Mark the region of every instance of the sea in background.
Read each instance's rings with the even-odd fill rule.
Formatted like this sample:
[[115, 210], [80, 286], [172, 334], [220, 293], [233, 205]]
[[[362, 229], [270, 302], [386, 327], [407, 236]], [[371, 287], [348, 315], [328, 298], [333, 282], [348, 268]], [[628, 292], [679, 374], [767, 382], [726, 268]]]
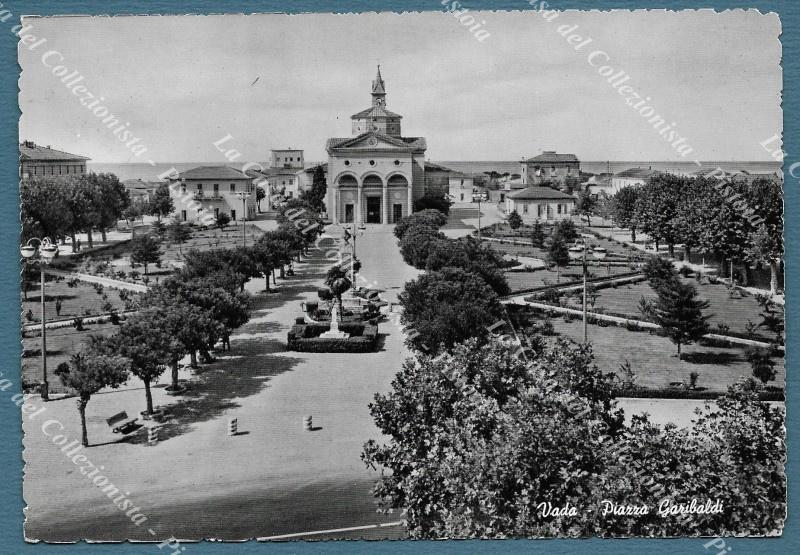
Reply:
[[[88, 162], [88, 170], [98, 173], [114, 173], [120, 180], [139, 179], [146, 181], [156, 181], [160, 175], [174, 168], [180, 172], [202, 165], [220, 165], [220, 162], [197, 162], [163, 163], [152, 165], [145, 163], [96, 163]], [[695, 173], [699, 168], [692, 162], [660, 161], [580, 161], [580, 167], [582, 171], [595, 174], [609, 171], [616, 173], [631, 168], [639, 167], [679, 174]], [[520, 173], [520, 161], [430, 161], [459, 172], [468, 173], [479, 173], [490, 171], [501, 173]], [[751, 173], [771, 174], [781, 170], [781, 162], [734, 162], [728, 161], [716, 162], [702, 162], [702, 169], [712, 170], [719, 167], [729, 172], [744, 171]], [[310, 167], [318, 163], [307, 162], [305, 166]], [[238, 169], [242, 165], [228, 164]]]

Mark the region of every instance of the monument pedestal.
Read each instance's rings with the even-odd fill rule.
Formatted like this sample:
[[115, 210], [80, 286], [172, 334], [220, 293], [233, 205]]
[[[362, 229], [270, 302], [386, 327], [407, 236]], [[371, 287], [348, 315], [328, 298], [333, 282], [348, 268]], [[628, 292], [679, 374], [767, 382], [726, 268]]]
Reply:
[[322, 338], [326, 338], [345, 339], [350, 337], [349, 334], [344, 332], [339, 329], [339, 319], [338, 308], [334, 305], [331, 312], [331, 326], [329, 331], [324, 332], [319, 336]]

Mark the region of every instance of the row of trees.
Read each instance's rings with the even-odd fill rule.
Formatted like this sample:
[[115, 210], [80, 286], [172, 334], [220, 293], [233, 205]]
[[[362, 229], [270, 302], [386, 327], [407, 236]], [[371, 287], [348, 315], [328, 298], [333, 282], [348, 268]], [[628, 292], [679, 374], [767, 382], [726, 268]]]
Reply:
[[[726, 258], [769, 267], [771, 272], [771, 293], [776, 293], [780, 261], [783, 255], [783, 206], [781, 185], [773, 180], [761, 178], [749, 182], [723, 183], [714, 180], [682, 177], [666, 174], [652, 178], [645, 186], [623, 188], [613, 197], [611, 213], [617, 225], [631, 229], [633, 241], [637, 231], [645, 232], [657, 245], [666, 244], [672, 257], [675, 244], [683, 244], [686, 261], [692, 251], [713, 255], [721, 264], [723, 272]], [[752, 210], [755, 216], [748, 217], [747, 210]]]
[[456, 240], [447, 238], [437, 228], [446, 221], [437, 210], [426, 210], [414, 214], [397, 224], [394, 233], [400, 237], [400, 252], [407, 263], [426, 272], [408, 283], [399, 298], [403, 308], [402, 323], [415, 331], [410, 333], [408, 341], [412, 348], [436, 352], [449, 349], [457, 343], [486, 331], [487, 327], [502, 318], [504, 311], [498, 297], [509, 294], [510, 290], [503, 271], [504, 263], [498, 253], [473, 237], [467, 237]]
[[104, 242], [106, 238], [106, 232], [115, 226], [118, 220], [125, 219], [132, 221], [144, 215], [154, 215], [160, 219], [171, 213], [174, 207], [166, 184], [159, 187], [148, 202], [138, 201], [132, 202], [129, 193], [114, 174], [90, 173], [86, 175], [25, 179], [20, 183], [21, 203], [22, 235], [23, 242], [32, 237], [49, 237], [55, 240], [70, 238], [75, 251], [77, 244], [75, 238], [76, 233], [86, 233], [89, 248], [93, 246], [93, 232], [99, 231]]
[[[144, 383], [147, 415], [153, 413], [151, 384], [170, 367], [172, 372], [170, 390], [178, 391], [178, 361], [189, 354], [192, 366], [196, 368], [198, 351], [206, 363], [212, 361], [210, 351], [220, 339], [224, 348], [230, 348], [229, 339], [231, 331], [248, 321], [248, 296], [237, 289], [238, 284], [223, 270], [199, 276], [182, 275], [171, 277], [152, 287], [142, 297], [140, 310], [126, 319], [112, 336], [91, 336], [88, 345], [67, 363], [63, 363], [55, 370], [63, 384], [76, 392], [82, 427], [82, 444], [88, 446], [85, 418], [85, 409], [92, 395], [107, 387], [117, 388], [133, 374]], [[190, 252], [186, 257], [194, 268], [196, 253]]]
[[[128, 317], [116, 333], [108, 337], [92, 336], [84, 350], [72, 357], [70, 363], [62, 363], [56, 370], [63, 384], [76, 392], [81, 419], [83, 444], [88, 445], [85, 421], [85, 409], [92, 395], [106, 387], [117, 388], [133, 374], [145, 385], [146, 413], [153, 414], [151, 384], [170, 367], [171, 371], [171, 390], [179, 390], [178, 365], [180, 359], [188, 355], [193, 368], [197, 366], [198, 358], [205, 363], [213, 361], [210, 352], [219, 341], [223, 349], [230, 349], [230, 333], [248, 321], [248, 295], [244, 290], [245, 283], [251, 278], [264, 277], [269, 291], [269, 278], [306, 250], [322, 230], [321, 226], [308, 229], [307, 222], [319, 222], [319, 216], [300, 201], [287, 206], [279, 216], [279, 229], [263, 234], [253, 246], [204, 251], [190, 250], [185, 255], [185, 265], [176, 274], [151, 287], [142, 295], [139, 312]], [[157, 244], [155, 239], [149, 235], [140, 237], [136, 241]], [[293, 215], [303, 214], [303, 226], [296, 224]]]

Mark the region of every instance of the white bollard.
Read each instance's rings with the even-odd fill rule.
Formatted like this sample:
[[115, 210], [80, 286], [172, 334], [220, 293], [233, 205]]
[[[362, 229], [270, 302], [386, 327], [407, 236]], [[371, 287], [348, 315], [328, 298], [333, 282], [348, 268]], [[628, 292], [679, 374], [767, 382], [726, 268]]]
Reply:
[[313, 426], [312, 423], [312, 416], [308, 415], [310, 416], [304, 416], [303, 421], [303, 426], [306, 431], [311, 431]]
[[228, 433], [228, 435], [233, 436], [237, 435], [238, 431], [238, 419], [234, 418], [229, 420]]
[[147, 440], [149, 445], [155, 445], [159, 440], [158, 427], [149, 427], [147, 434]]

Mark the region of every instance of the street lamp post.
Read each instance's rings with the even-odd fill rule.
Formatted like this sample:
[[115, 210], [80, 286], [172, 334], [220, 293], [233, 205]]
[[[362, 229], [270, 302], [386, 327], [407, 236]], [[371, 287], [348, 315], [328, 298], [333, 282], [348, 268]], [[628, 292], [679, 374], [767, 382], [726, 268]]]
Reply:
[[[582, 272], [583, 290], [582, 294], [583, 338], [584, 345], [588, 342], [588, 324], [587, 301], [587, 253], [588, 247], [585, 243], [580, 246], [574, 246], [569, 249], [569, 255], [572, 260], [582, 259]], [[592, 250], [593, 257], [598, 260], [598, 262], [606, 258], [607, 254], [607, 250], [601, 247], [597, 247]]]
[[478, 200], [478, 227], [477, 232], [479, 242], [481, 239], [481, 198], [479, 195]]
[[[42, 239], [36, 238], [31, 238], [25, 245], [20, 248], [21, 255], [28, 263], [39, 263], [40, 268], [41, 288], [41, 350], [43, 383], [42, 384], [41, 396], [43, 401], [49, 401], [46, 353], [46, 339], [45, 286], [45, 275], [44, 266], [50, 263], [57, 253], [57, 245], [46, 237]], [[31, 244], [35, 242], [38, 243], [38, 249]], [[39, 256], [34, 258], [38, 251]]]
[[246, 218], [247, 214], [246, 207], [246, 199], [250, 197], [249, 193], [241, 192], [237, 193], [237, 197], [241, 199], [243, 207], [242, 210], [243, 232], [243, 246], [246, 247]]

